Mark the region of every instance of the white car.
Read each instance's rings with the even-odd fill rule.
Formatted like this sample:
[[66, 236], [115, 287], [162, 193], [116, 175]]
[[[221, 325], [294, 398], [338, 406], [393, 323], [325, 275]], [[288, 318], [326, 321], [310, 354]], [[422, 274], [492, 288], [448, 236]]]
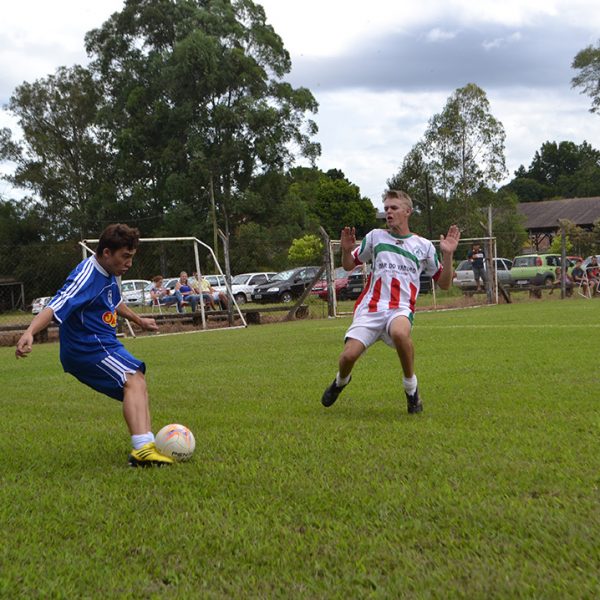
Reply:
[[130, 306], [141, 306], [148, 303], [150, 299], [149, 293], [146, 290], [151, 283], [149, 280], [125, 280], [121, 281], [121, 295], [125, 303]]
[[[463, 290], [472, 290], [476, 289], [472, 264], [470, 260], [464, 260], [456, 267], [452, 284]], [[510, 270], [513, 262], [505, 258], [495, 258], [496, 271], [497, 275], [498, 283], [502, 285], [510, 285]]]
[[37, 315], [45, 308], [52, 298], [53, 297], [41, 297], [33, 300], [32, 305], [32, 314]]
[[[274, 272], [256, 272], [252, 273], [246, 273], [237, 275], [232, 278], [231, 283], [232, 293], [237, 303], [240, 304], [251, 301], [251, 295], [257, 285], [264, 283], [270, 280], [271, 277], [277, 273]], [[214, 286], [217, 291], [228, 292], [224, 284], [220, 286]]]

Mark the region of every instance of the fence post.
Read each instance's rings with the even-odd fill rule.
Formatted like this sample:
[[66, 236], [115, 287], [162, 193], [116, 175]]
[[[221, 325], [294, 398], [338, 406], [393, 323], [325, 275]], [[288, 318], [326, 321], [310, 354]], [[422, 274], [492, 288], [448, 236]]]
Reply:
[[324, 262], [326, 274], [328, 311], [328, 317], [333, 318], [336, 314], [336, 307], [335, 286], [333, 274], [333, 259], [331, 249], [330, 239], [327, 233], [323, 227], [319, 226], [320, 233], [323, 241], [325, 250], [324, 253]]

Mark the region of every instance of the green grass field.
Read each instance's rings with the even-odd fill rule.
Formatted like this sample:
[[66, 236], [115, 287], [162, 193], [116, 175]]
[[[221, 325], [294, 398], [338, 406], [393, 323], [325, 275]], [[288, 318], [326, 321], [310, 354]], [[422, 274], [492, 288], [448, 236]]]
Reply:
[[28, 360], [15, 361], [12, 348], [0, 348], [0, 386], [2, 397], [0, 508], [3, 542], [0, 546], [0, 598], [594, 598], [600, 595], [600, 423], [598, 375], [599, 302], [573, 299], [417, 314], [414, 331], [418, 375], [426, 411], [421, 415], [407, 416], [396, 354], [382, 343], [373, 347], [356, 367], [353, 381], [333, 407], [324, 410], [318, 399], [333, 378], [348, 319], [307, 321], [125, 341], [129, 349], [147, 362], [155, 431], [168, 422], [183, 422], [195, 432], [198, 447], [192, 462], [157, 471], [126, 468], [129, 441], [118, 403], [95, 394], [61, 371], [57, 345], [37, 345]]

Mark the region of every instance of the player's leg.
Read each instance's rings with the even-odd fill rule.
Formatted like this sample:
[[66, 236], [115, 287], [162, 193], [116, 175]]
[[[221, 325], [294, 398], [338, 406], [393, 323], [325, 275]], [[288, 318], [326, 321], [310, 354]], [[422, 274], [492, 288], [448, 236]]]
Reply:
[[172, 458], [161, 455], [156, 449], [154, 442], [154, 436], [151, 429], [151, 421], [147, 386], [144, 374], [139, 370], [132, 374], [128, 373], [123, 389], [123, 414], [131, 435], [132, 443], [134, 447], [129, 457], [129, 464], [134, 467], [161, 466], [174, 463]]
[[388, 333], [398, 354], [401, 363], [403, 374], [403, 385], [407, 401], [407, 408], [409, 413], [417, 413], [423, 410], [422, 402], [419, 396], [418, 388], [418, 384], [414, 369], [414, 347], [411, 334], [412, 328], [412, 323], [409, 317], [405, 315], [399, 315], [390, 322]]
[[154, 438], [151, 429], [148, 395], [145, 377], [145, 364], [133, 356], [122, 346], [116, 346], [109, 351], [103, 349], [92, 355], [73, 354], [61, 357], [65, 370], [73, 375], [80, 381], [94, 390], [117, 400], [123, 402], [123, 412], [131, 437], [133, 449], [128, 462], [133, 466], [147, 466], [173, 463], [172, 459], [158, 454], [154, 445]]
[[148, 396], [146, 382], [144, 374], [140, 371], [137, 371], [133, 374], [128, 374], [126, 382], [123, 389], [123, 415], [131, 435], [137, 435], [146, 434], [151, 431], [151, 425]]
[[342, 352], [340, 355], [338, 363], [339, 369], [338, 375], [340, 380], [347, 382], [348, 379], [355, 364], [366, 349], [365, 345], [359, 340], [351, 338], [347, 338]]
[[350, 382], [351, 376], [351, 372], [356, 362], [367, 348], [362, 342], [356, 339], [347, 337], [345, 343], [344, 348], [339, 357], [338, 364], [338, 373], [332, 383], [327, 387], [322, 396], [321, 403], [326, 407], [333, 405], [344, 388]]

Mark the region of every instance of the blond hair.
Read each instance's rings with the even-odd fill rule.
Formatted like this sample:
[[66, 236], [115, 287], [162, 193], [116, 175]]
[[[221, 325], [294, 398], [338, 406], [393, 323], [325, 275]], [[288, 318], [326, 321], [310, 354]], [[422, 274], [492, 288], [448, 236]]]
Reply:
[[385, 192], [384, 197], [384, 201], [389, 198], [393, 198], [396, 199], [401, 200], [407, 203], [411, 210], [413, 209], [413, 204], [412, 200], [408, 194], [403, 191], [390, 189]]

